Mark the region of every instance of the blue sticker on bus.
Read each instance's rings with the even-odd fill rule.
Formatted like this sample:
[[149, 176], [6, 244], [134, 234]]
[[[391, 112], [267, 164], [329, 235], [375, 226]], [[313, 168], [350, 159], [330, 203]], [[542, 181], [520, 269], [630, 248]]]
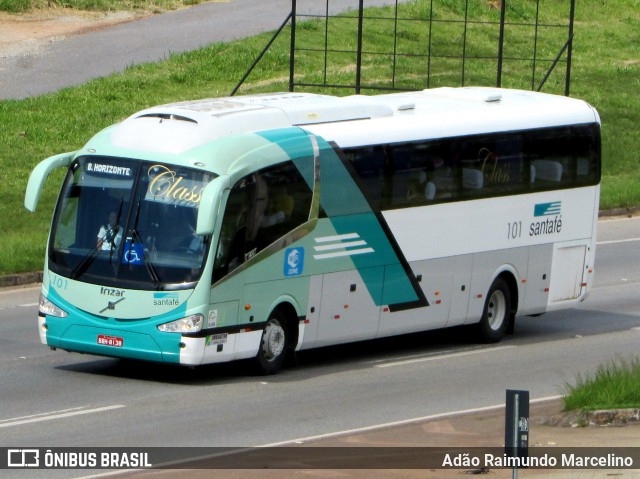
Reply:
[[304, 264], [304, 248], [289, 248], [285, 251], [284, 260], [284, 267], [283, 272], [286, 277], [302, 275]]
[[125, 245], [123, 254], [122, 259], [122, 264], [131, 264], [138, 265], [142, 264], [143, 258], [143, 248], [141, 244], [137, 242], [128, 241]]

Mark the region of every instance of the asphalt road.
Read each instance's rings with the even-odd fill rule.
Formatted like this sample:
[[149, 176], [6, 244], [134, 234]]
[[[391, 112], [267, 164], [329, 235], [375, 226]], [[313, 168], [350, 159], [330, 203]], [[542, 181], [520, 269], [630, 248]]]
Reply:
[[[62, 88], [81, 84], [93, 78], [104, 76], [121, 71], [132, 65], [162, 60], [174, 53], [194, 50], [215, 42], [227, 42], [267, 31], [275, 31], [287, 17], [291, 10], [291, 0], [232, 0], [227, 1], [203, 3], [195, 6], [118, 25], [111, 28], [70, 37], [47, 44], [36, 52], [0, 59], [0, 99], [20, 99], [56, 91]], [[298, 0], [297, 8], [298, 14], [322, 14], [327, 3], [311, 0]], [[358, 0], [331, 0], [330, 4], [332, 14], [347, 9], [357, 9]], [[365, 0], [365, 6], [394, 5], [396, 0]]]
[[[516, 325], [516, 335], [496, 345], [477, 345], [458, 329], [299, 353], [299, 364], [273, 377], [254, 376], [244, 363], [203, 367], [193, 370], [52, 351], [39, 344], [36, 327], [38, 288], [0, 291], [0, 446], [250, 446], [272, 444], [432, 415], [504, 403], [504, 389], [527, 389], [533, 399], [561, 394], [565, 383], [609, 360], [636, 356], [640, 339], [640, 299], [637, 293], [640, 282], [640, 219], [601, 221], [596, 264], [596, 284], [589, 299], [578, 309], [547, 314], [538, 318], [521, 318]], [[68, 471], [55, 477], [75, 477], [79, 475]]]

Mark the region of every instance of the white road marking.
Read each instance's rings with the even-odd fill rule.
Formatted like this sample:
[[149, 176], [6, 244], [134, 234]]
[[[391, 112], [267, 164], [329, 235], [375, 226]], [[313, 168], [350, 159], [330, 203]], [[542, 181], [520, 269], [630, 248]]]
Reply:
[[640, 241], [640, 238], [631, 238], [627, 239], [613, 240], [604, 241], [600, 241], [595, 244], [599, 245], [604, 245], [615, 244], [624, 243], [635, 242]]
[[[370, 426], [312, 436], [286, 441], [262, 445], [261, 447], [274, 447], [305, 443], [320, 440], [373, 431], [385, 428], [407, 425], [456, 416], [490, 411], [498, 409], [504, 408], [506, 404], [499, 404], [489, 406], [469, 409], [449, 412], [397, 421]], [[547, 397], [529, 400], [530, 404], [560, 399], [563, 396], [557, 395]]]
[[453, 358], [454, 357], [460, 357], [477, 354], [514, 348], [517, 346], [511, 345], [504, 345], [506, 346], [501, 346], [489, 348], [478, 349], [467, 351], [441, 354], [433, 356], [419, 357], [407, 359], [381, 364], [374, 365], [378, 368], [383, 368], [392, 367], [422, 362]]
[[[385, 428], [408, 425], [433, 420], [446, 418], [461, 415], [490, 411], [504, 408], [506, 404], [499, 404], [489, 406], [443, 413], [397, 421], [354, 429], [340, 431], [279, 442], [264, 444], [256, 447], [264, 448], [297, 445], [314, 441], [373, 431]], [[223, 452], [169, 462], [161, 464], [154, 464], [155, 467], [159, 467], [173, 465], [234, 454], [253, 449], [249, 447], [227, 452]], [[82, 477], [77, 479], [91, 479], [121, 475], [138, 471], [141, 469], [108, 472]], [[532, 404], [560, 399], [563, 396], [557, 395], [530, 400], [529, 403]]]

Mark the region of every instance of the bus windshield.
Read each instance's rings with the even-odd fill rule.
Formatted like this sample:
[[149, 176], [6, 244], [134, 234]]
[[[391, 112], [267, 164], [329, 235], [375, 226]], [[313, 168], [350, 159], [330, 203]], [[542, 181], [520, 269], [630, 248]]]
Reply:
[[49, 248], [50, 269], [59, 275], [92, 283], [135, 289], [180, 289], [192, 287], [201, 275], [211, 238], [195, 235], [198, 208], [203, 188], [217, 175], [210, 173], [166, 164], [97, 156], [84, 156], [76, 159], [67, 174], [55, 214]]

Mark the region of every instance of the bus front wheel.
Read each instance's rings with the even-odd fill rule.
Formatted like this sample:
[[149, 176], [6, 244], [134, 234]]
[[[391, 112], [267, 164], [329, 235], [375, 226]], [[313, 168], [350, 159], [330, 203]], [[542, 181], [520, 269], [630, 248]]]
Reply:
[[279, 371], [283, 367], [288, 346], [288, 336], [286, 326], [285, 318], [276, 311], [271, 314], [271, 315], [264, 328], [259, 350], [256, 359], [260, 371], [265, 374], [273, 374]]
[[478, 326], [481, 339], [487, 343], [493, 343], [498, 342], [503, 339], [509, 324], [511, 312], [511, 303], [510, 292], [507, 282], [502, 278], [497, 278], [490, 287], [484, 307], [482, 317]]

